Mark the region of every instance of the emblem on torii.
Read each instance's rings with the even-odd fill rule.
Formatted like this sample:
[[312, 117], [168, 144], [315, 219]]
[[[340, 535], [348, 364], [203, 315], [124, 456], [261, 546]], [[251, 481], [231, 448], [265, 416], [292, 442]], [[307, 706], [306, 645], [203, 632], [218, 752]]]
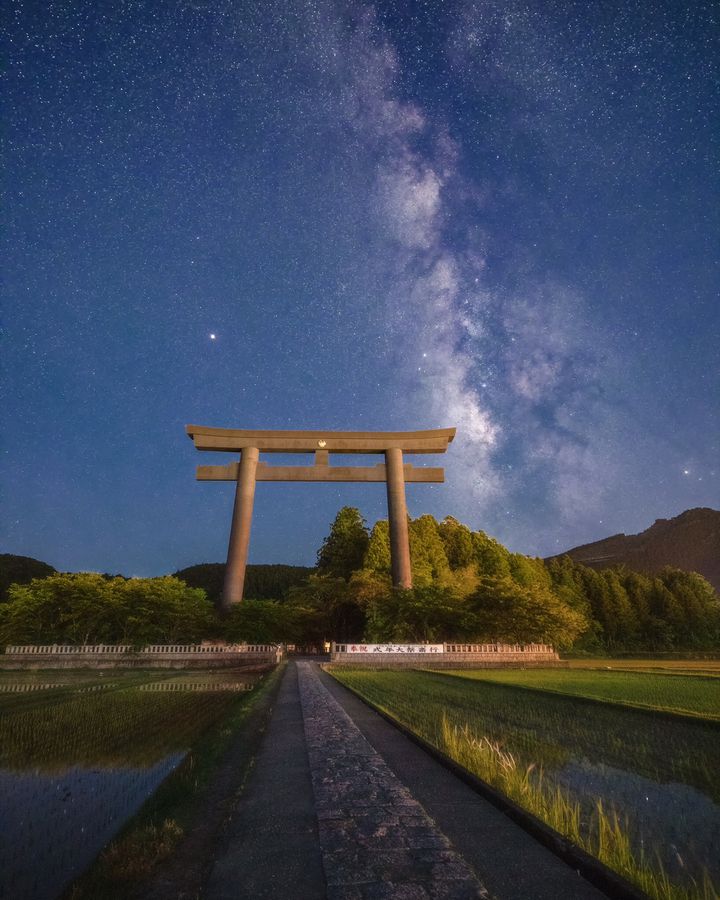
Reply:
[[[404, 454], [444, 454], [455, 435], [456, 428], [406, 432], [281, 431], [226, 429], [187, 425], [185, 430], [199, 451], [240, 452], [240, 461], [222, 465], [199, 465], [196, 476], [198, 481], [231, 481], [237, 484], [230, 535], [222, 600], [225, 610], [242, 601], [256, 481], [314, 482], [386, 482], [387, 491], [393, 585], [405, 588], [412, 587], [405, 483], [444, 483], [444, 468], [417, 466], [404, 462]], [[259, 459], [261, 453], [314, 453], [314, 465], [306, 466], [271, 465]], [[329, 455], [336, 454], [384, 455], [384, 462], [373, 466], [353, 466], [331, 465]]]

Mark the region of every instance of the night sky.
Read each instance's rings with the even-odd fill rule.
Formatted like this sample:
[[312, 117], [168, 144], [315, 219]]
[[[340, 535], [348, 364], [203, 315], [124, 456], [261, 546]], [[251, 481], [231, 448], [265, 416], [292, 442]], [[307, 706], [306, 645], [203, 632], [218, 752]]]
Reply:
[[[351, 3], [296, 0], [137, 2], [12, 2], [5, 23], [5, 156], [2, 551], [36, 556], [62, 569], [159, 575], [193, 563], [224, 560], [233, 499], [233, 485], [194, 482], [195, 465], [227, 462], [228, 455], [195, 452], [184, 424], [240, 428], [388, 430], [457, 426], [458, 436], [445, 457], [413, 457], [413, 462], [446, 466], [446, 485], [409, 485], [410, 514], [453, 515], [523, 553], [546, 555], [620, 531], [631, 533], [692, 506], [720, 506], [720, 399], [718, 6], [701, 2], [497, 2], [493, 0]], [[340, 505], [357, 505], [370, 524], [386, 514], [385, 485], [259, 484], [249, 561], [310, 564]]]

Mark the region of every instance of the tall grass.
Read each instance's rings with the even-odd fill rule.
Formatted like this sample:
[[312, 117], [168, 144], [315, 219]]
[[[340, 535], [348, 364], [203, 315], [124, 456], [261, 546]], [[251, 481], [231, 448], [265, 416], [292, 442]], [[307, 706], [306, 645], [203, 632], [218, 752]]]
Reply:
[[649, 860], [644, 853], [636, 854], [629, 839], [627, 822], [620, 819], [614, 810], [606, 810], [601, 800], [597, 801], [591, 815], [583, 814], [581, 805], [560, 788], [545, 783], [542, 768], [535, 765], [520, 766], [514, 756], [499, 743], [484, 736], [474, 736], [469, 728], [453, 725], [443, 715], [439, 748], [456, 762], [494, 787], [572, 842], [639, 887], [655, 900], [717, 900], [718, 895], [706, 871], [700, 881], [693, 880], [691, 886], [680, 886], [672, 882], [659, 859]]

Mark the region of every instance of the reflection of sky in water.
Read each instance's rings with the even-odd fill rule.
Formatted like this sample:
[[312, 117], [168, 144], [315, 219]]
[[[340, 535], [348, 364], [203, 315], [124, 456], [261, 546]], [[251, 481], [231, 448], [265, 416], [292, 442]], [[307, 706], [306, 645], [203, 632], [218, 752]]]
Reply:
[[72, 768], [61, 774], [16, 773], [0, 769], [0, 897], [4, 900], [50, 900], [57, 897], [70, 880], [76, 877], [87, 867], [102, 848], [183, 758], [184, 753], [174, 753], [149, 768], [90, 769]]
[[697, 877], [705, 866], [716, 882], [720, 877], [720, 807], [697, 789], [681, 783], [658, 783], [638, 774], [583, 760], [570, 762], [558, 770], [546, 773], [546, 777], [565, 788], [585, 804], [602, 800], [605, 809], [615, 808], [622, 820], [626, 815], [635, 846], [642, 847], [650, 860], [659, 852], [665, 870], [674, 876], [685, 874]]

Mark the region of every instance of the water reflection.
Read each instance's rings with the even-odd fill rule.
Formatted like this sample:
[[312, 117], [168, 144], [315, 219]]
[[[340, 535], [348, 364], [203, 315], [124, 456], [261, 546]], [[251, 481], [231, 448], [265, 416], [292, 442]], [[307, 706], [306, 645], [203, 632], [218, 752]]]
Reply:
[[622, 821], [626, 819], [633, 844], [651, 857], [659, 856], [666, 871], [679, 881], [699, 874], [705, 866], [715, 882], [720, 878], [720, 858], [717, 853], [720, 842], [720, 807], [697, 789], [682, 783], [660, 783], [635, 773], [584, 759], [571, 762], [547, 775], [577, 799], [588, 812], [597, 799], [602, 798], [604, 809], [615, 809]]
[[176, 767], [203, 733], [237, 704], [262, 678], [262, 674], [241, 673], [165, 672], [114, 674], [111, 682], [97, 672], [65, 682], [53, 675], [44, 679], [0, 678], [0, 838], [0, 900], [52, 900], [89, 866], [98, 853]]
[[63, 888], [83, 871], [128, 818], [136, 812], [145, 800], [183, 759], [184, 752], [175, 752], [147, 768], [122, 768], [108, 769], [72, 767], [59, 774], [18, 773], [0, 768], [0, 898], [11, 900], [51, 900], [59, 895]]

